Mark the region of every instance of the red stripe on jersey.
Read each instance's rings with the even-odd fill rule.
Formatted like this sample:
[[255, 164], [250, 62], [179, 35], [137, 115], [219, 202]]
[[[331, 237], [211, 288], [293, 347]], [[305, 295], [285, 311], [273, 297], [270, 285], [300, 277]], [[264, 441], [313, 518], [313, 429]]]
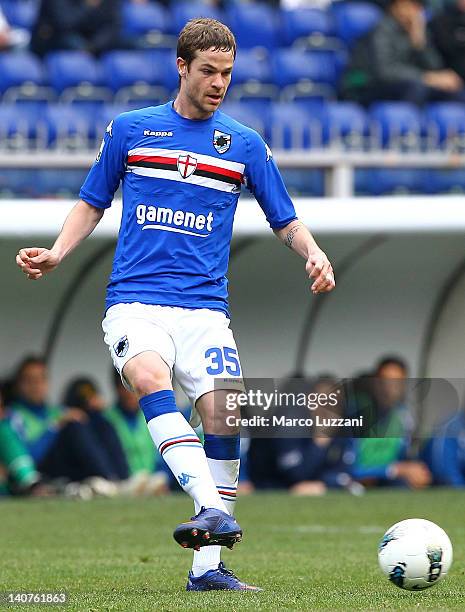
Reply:
[[177, 158], [173, 158], [158, 156], [133, 155], [128, 156], [128, 163], [134, 163], [140, 161], [147, 161], [155, 163], [161, 163], [168, 164], [177, 165]]

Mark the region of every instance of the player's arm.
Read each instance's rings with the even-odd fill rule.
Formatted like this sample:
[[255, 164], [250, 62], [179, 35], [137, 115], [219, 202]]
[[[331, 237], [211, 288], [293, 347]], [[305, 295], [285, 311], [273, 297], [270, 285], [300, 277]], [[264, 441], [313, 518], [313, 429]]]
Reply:
[[90, 235], [103, 216], [105, 209], [110, 207], [115, 193], [124, 174], [126, 164], [127, 148], [126, 140], [128, 113], [118, 116], [107, 128], [97, 157], [80, 191], [80, 199], [70, 212], [56, 241], [51, 249], [33, 247], [21, 249], [16, 258], [17, 263], [29, 279], [36, 280], [41, 278], [45, 274], [55, 269], [66, 255], [79, 245], [86, 237]]
[[246, 173], [247, 185], [254, 195], [262, 208], [273, 231], [287, 246], [303, 257], [306, 261], [306, 271], [312, 282], [311, 289], [314, 294], [331, 291], [335, 286], [333, 269], [326, 255], [319, 247], [311, 234], [302, 222], [297, 219], [294, 207], [278, 169], [273, 159], [272, 152], [257, 133], [253, 132], [249, 134], [248, 162], [246, 166]]
[[16, 257], [16, 262], [29, 279], [34, 280], [40, 279], [43, 275], [55, 269], [63, 259], [87, 237], [92, 233], [104, 214], [104, 209], [93, 206], [80, 199], [68, 215], [61, 231], [52, 248], [48, 249], [40, 247], [29, 247], [21, 249]]
[[309, 278], [313, 280], [311, 289], [314, 294], [331, 291], [335, 286], [335, 282], [333, 268], [326, 255], [318, 246], [315, 240], [310, 232], [303, 223], [298, 220], [294, 220], [283, 228], [273, 230], [276, 236], [287, 246], [306, 260], [306, 271]]

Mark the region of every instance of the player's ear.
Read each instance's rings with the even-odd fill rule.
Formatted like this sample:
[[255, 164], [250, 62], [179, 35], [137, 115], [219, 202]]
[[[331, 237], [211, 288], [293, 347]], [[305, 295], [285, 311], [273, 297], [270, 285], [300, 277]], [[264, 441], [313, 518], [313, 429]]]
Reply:
[[187, 70], [187, 65], [186, 61], [183, 58], [179, 57], [177, 59], [177, 65], [178, 73], [180, 77], [186, 76]]

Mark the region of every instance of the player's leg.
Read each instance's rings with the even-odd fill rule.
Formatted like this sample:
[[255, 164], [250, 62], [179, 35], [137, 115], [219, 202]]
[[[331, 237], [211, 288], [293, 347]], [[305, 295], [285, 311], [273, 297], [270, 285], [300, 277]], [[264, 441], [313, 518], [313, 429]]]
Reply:
[[194, 431], [176, 407], [175, 399], [171, 381], [171, 369], [174, 363], [175, 351], [173, 342], [168, 332], [154, 320], [153, 311], [139, 304], [122, 304], [110, 308], [104, 321], [105, 340], [108, 345], [115, 366], [121, 374], [124, 384], [136, 392], [152, 438], [156, 446], [184, 490], [192, 497], [196, 503], [207, 508], [217, 508], [224, 512], [226, 509], [211, 476], [203, 447]]

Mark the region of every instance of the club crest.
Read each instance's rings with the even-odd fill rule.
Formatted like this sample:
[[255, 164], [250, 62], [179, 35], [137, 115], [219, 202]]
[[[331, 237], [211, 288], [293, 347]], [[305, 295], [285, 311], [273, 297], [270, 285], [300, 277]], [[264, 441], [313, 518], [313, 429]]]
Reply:
[[182, 178], [186, 179], [193, 174], [197, 167], [197, 159], [189, 155], [179, 155], [177, 162], [177, 166], [178, 170], [182, 177]]
[[215, 130], [213, 137], [213, 145], [218, 153], [222, 154], [228, 151], [231, 145], [231, 134], [225, 133], [219, 130]]
[[124, 336], [118, 340], [113, 346], [113, 348], [115, 352], [118, 357], [124, 357], [127, 353], [129, 346], [129, 344], [127, 336]]

